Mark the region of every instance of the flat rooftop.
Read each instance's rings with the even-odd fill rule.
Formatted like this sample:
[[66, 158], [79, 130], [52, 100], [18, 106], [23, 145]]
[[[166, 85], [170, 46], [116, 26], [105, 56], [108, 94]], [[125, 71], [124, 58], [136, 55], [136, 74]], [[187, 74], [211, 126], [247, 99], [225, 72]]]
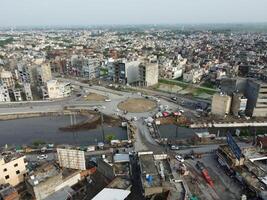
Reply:
[[[142, 182], [145, 188], [146, 187], [156, 187], [161, 186], [161, 180], [155, 163], [153, 154], [146, 154], [144, 155], [139, 155], [140, 166], [141, 168], [142, 178]], [[152, 176], [152, 180], [150, 184], [145, 177], [148, 175]]]

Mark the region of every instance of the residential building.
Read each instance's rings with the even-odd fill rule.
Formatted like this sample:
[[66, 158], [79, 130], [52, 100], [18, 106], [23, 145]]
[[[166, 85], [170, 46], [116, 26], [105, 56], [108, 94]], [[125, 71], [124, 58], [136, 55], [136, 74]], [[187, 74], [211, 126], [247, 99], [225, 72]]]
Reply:
[[157, 61], [152, 61], [146, 60], [146, 61], [141, 63], [139, 66], [139, 85], [142, 86], [149, 86], [156, 85], [158, 82], [159, 70]]
[[22, 101], [23, 100], [22, 97], [21, 93], [21, 89], [17, 88], [19, 89], [14, 89], [13, 92], [13, 96], [14, 94], [15, 101]]
[[221, 94], [216, 94], [213, 96], [212, 103], [211, 113], [215, 115], [224, 117], [225, 115], [229, 114], [231, 106], [231, 97], [227, 95]]
[[248, 80], [247, 85], [245, 92], [245, 97], [248, 99], [247, 104], [247, 110], [246, 108], [247, 115], [255, 117], [267, 117], [267, 84], [265, 83], [260, 82], [252, 80]]
[[26, 178], [26, 184], [28, 192], [37, 200], [42, 200], [48, 197], [58, 191], [66, 187], [70, 187], [74, 185], [79, 181], [81, 180], [80, 171], [74, 170], [61, 170], [56, 164], [50, 163], [45, 163], [34, 171], [29, 173], [31, 174]]
[[100, 73], [100, 65], [101, 65], [98, 59], [94, 58], [87, 58], [83, 60], [82, 69], [82, 74], [84, 78], [88, 78], [89, 80], [94, 79], [99, 77]]
[[1, 84], [0, 82], [0, 102], [9, 102], [11, 101], [8, 89], [6, 85], [5, 84]]
[[24, 83], [30, 83], [35, 81], [34, 78], [36, 75], [37, 77], [36, 72], [36, 66], [34, 65], [30, 65], [22, 63], [18, 63], [17, 66], [17, 70], [15, 70], [16, 77], [19, 82]]
[[183, 80], [186, 82], [196, 83], [200, 82], [204, 74], [204, 70], [202, 69], [193, 69], [191, 70], [183, 73]]
[[52, 75], [51, 70], [50, 63], [44, 63], [40, 65], [37, 68], [37, 81], [40, 85], [44, 85], [47, 82], [52, 79]]
[[62, 98], [70, 96], [71, 92], [71, 84], [67, 82], [60, 82], [56, 80], [51, 80], [46, 83], [47, 88], [47, 92], [49, 99], [53, 99]]
[[9, 71], [2, 70], [0, 73], [0, 79], [2, 83], [6, 83], [5, 84], [8, 89], [13, 89], [15, 87], [15, 83], [12, 73]]
[[111, 68], [110, 72], [112, 76], [112, 80], [117, 83], [127, 84], [131, 84], [138, 83], [139, 79], [139, 69], [140, 61], [138, 60], [136, 61], [130, 61], [114, 62], [112, 69]]
[[237, 116], [241, 114], [244, 114], [246, 110], [247, 104], [247, 98], [245, 98], [243, 94], [239, 93], [234, 93], [232, 99], [231, 111], [234, 116]]
[[0, 184], [9, 184], [13, 186], [15, 186], [24, 181], [24, 177], [26, 174], [26, 167], [27, 163], [25, 161], [25, 156], [16, 155], [12, 155], [10, 156], [0, 157]]
[[9, 184], [4, 184], [0, 185], [0, 200], [19, 200], [20, 198], [20, 197], [16, 189]]
[[32, 91], [31, 88], [31, 84], [29, 83], [24, 83], [23, 86], [23, 90], [25, 94], [26, 100], [27, 101], [32, 101], [33, 99]]

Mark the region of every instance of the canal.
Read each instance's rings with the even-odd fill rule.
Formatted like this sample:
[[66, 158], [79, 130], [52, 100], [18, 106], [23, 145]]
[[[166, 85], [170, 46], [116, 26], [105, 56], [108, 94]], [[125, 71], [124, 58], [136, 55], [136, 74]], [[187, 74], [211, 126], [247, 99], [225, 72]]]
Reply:
[[[48, 117], [29, 118], [13, 120], [4, 121], [0, 121], [0, 146], [4, 146], [5, 144], [12, 145], [24, 145], [31, 144], [36, 141], [40, 141], [48, 143], [61, 144], [65, 144], [90, 145], [102, 141], [103, 136], [102, 132], [101, 127], [95, 129], [89, 130], [80, 130], [72, 132], [68, 132], [59, 130], [59, 128], [69, 126], [70, 124], [70, 116], [52, 116]], [[105, 137], [108, 135], [114, 135], [114, 139], [122, 140], [127, 139], [127, 134], [126, 129], [119, 127], [111, 127], [104, 123], [104, 131]], [[76, 116], [76, 124], [83, 121], [87, 118], [84, 116]]]

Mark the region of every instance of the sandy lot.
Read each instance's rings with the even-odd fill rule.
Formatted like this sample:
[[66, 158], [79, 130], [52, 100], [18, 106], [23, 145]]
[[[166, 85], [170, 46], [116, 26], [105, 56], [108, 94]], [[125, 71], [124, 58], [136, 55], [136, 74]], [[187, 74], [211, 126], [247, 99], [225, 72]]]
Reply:
[[103, 101], [108, 98], [106, 96], [94, 93], [91, 93], [86, 96], [88, 97], [84, 97], [85, 100], [90, 101]]
[[155, 101], [147, 99], [141, 98], [133, 98], [129, 99], [120, 103], [119, 103], [118, 107], [119, 109], [124, 111], [125, 110], [132, 113], [138, 113], [147, 112], [153, 110], [155, 107], [156, 109], [157, 103]]

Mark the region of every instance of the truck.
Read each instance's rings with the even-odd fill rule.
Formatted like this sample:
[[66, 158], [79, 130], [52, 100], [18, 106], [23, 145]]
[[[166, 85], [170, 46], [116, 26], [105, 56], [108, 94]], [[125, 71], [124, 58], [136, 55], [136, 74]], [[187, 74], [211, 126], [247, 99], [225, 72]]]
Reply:
[[209, 175], [208, 171], [203, 163], [199, 161], [197, 161], [196, 166], [201, 172], [202, 175], [205, 180], [208, 184], [209, 185], [213, 188], [214, 188], [214, 184], [210, 176]]

